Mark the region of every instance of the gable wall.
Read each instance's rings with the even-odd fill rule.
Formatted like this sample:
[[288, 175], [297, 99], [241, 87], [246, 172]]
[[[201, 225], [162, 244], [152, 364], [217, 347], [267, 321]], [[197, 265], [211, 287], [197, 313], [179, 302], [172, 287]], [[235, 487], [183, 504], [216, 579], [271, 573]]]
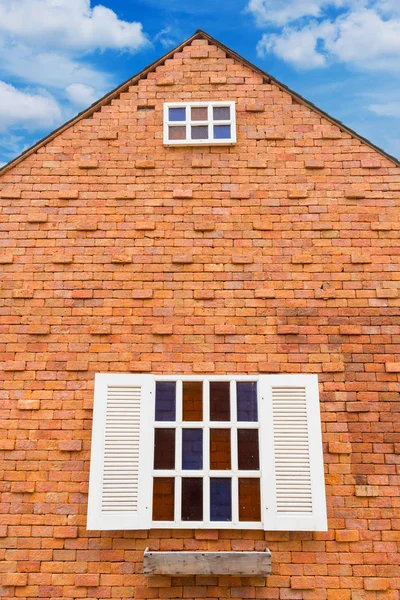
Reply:
[[[2, 367], [0, 461], [1, 474], [0, 551], [3, 575], [1, 597], [102, 598], [280, 598], [290, 600], [398, 600], [399, 490], [398, 463], [399, 439], [398, 406], [400, 355], [398, 222], [400, 180], [398, 167], [272, 85], [204, 40], [196, 40], [90, 119], [75, 124], [1, 178], [1, 245], [0, 358]], [[87, 532], [85, 528], [94, 372], [319, 373], [330, 529], [327, 533], [269, 533], [246, 531]], [[188, 579], [141, 576], [143, 549], [244, 550], [271, 548], [274, 574], [268, 578], [197, 577]], [[232, 147], [163, 148], [162, 141], [162, 102], [185, 100], [236, 100], [239, 143]]]

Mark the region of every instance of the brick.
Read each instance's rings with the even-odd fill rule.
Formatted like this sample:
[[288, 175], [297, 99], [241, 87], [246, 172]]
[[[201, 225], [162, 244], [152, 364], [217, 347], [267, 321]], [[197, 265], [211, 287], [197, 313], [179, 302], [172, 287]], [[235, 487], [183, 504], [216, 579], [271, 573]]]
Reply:
[[328, 446], [329, 450], [329, 453], [334, 454], [351, 454], [352, 452], [352, 448], [351, 443], [341, 442], [329, 442]]
[[3, 538], [7, 537], [8, 533], [8, 525], [4, 524], [0, 524], [0, 538]]
[[335, 538], [337, 542], [355, 542], [359, 541], [359, 531], [357, 530], [337, 530], [335, 533]]
[[313, 589], [316, 587], [315, 578], [313, 577], [298, 576], [295, 576], [291, 577], [291, 588], [297, 590], [302, 590]]
[[394, 299], [399, 297], [399, 290], [394, 288], [377, 288], [376, 290], [377, 298], [388, 299]]
[[42, 212], [43, 213], [29, 213], [27, 216], [27, 222], [30, 223], [46, 223], [48, 220], [48, 216], [47, 214]]
[[142, 372], [149, 372], [153, 369], [152, 368], [151, 362], [133, 361], [132, 360], [129, 364], [129, 371], [141, 373]]
[[322, 132], [322, 139], [329, 139], [327, 140], [336, 139], [341, 139], [342, 135], [342, 134], [340, 130], [330, 129], [324, 129]]
[[160, 78], [156, 80], [156, 85], [165, 87], [168, 86], [172, 86], [176, 83], [175, 82], [172, 78]]
[[28, 577], [28, 573], [3, 573], [1, 576], [1, 584], [5, 587], [24, 587], [27, 585]]
[[362, 335], [362, 327], [357, 325], [340, 325], [339, 328], [339, 333], [342, 335]]
[[34, 290], [30, 288], [20, 288], [18, 289], [14, 289], [13, 292], [13, 298], [20, 299], [30, 299], [34, 297]]
[[308, 254], [297, 254], [299, 255], [294, 255], [291, 260], [292, 264], [310, 264], [314, 261], [312, 255]]
[[400, 373], [400, 362], [386, 362], [385, 365], [386, 372], [391, 373]]
[[154, 169], [155, 167], [155, 161], [153, 160], [137, 160], [135, 163], [135, 168], [138, 169]]
[[392, 224], [388, 222], [378, 222], [380, 221], [371, 223], [371, 229], [375, 231], [391, 231], [393, 228]]
[[4, 253], [0, 253], [0, 264], [12, 264], [14, 260], [14, 256], [10, 254]]
[[98, 160], [93, 159], [89, 159], [85, 160], [83, 159], [78, 161], [78, 168], [83, 169], [97, 169], [99, 165], [99, 164]]
[[380, 495], [378, 486], [366, 485], [356, 485], [355, 488], [355, 496], [358, 497], [376, 497]]
[[11, 483], [11, 492], [14, 493], [34, 493], [35, 489], [35, 482], [17, 481]]
[[293, 189], [288, 192], [288, 198], [291, 199], [298, 199], [307, 198], [308, 196], [308, 191], [304, 189]]
[[319, 170], [317, 169], [322, 169], [326, 166], [325, 165], [324, 161], [316, 160], [306, 160], [305, 163], [305, 168], [308, 169], [314, 169]]
[[373, 261], [372, 260], [371, 256], [364, 254], [355, 254], [351, 255], [351, 263], [354, 264], [369, 264]]
[[259, 298], [272, 299], [276, 297], [276, 293], [275, 289], [269, 288], [260, 288], [255, 290], [255, 298]]
[[17, 360], [9, 360], [8, 362], [7, 360], [3, 367], [4, 371], [24, 371], [26, 366], [26, 362], [25, 361]]
[[327, 600], [351, 600], [351, 590], [345, 589], [327, 589]]
[[59, 190], [58, 193], [58, 198], [67, 200], [70, 199], [77, 199], [79, 198], [79, 194], [78, 190]]
[[66, 253], [57, 253], [52, 256], [52, 262], [55, 264], [70, 264], [73, 262], [74, 258], [72, 254]]
[[234, 335], [236, 331], [236, 329], [235, 325], [225, 324], [219, 324], [221, 325], [216, 325], [214, 331], [215, 335]]
[[270, 141], [277, 141], [286, 139], [286, 134], [282, 131], [274, 131], [270, 130], [262, 133], [255, 139], [264, 139]]
[[248, 103], [250, 104], [246, 104], [246, 111], [249, 112], [264, 112], [265, 108], [264, 104], [260, 103]]
[[111, 263], [116, 264], [126, 264], [134, 262], [133, 261], [133, 256], [127, 253], [119, 253], [121, 254], [116, 254], [111, 257]]
[[151, 327], [151, 333], [154, 335], [172, 335], [173, 331], [173, 326], [170, 324], [158, 324]]
[[176, 254], [172, 256], [172, 263], [181, 264], [186, 264], [193, 263], [193, 255], [191, 254]]
[[298, 335], [299, 333], [299, 327], [295, 325], [278, 325], [277, 328], [277, 333], [280, 335]]
[[72, 293], [72, 298], [75, 299], [89, 299], [93, 298], [93, 290], [89, 289], [82, 289], [80, 290], [73, 290]]
[[259, 362], [258, 364], [258, 368], [259, 372], [264, 373], [279, 373], [281, 370], [281, 366], [279, 363], [275, 362]]
[[345, 198], [350, 199], [364, 199], [366, 196], [366, 194], [364, 190], [346, 190], [345, 193]]
[[325, 231], [334, 229], [332, 222], [323, 221], [313, 222], [313, 230], [320, 231]]
[[343, 362], [338, 361], [336, 362], [324, 363], [322, 364], [322, 368], [323, 372], [328, 373], [342, 372], [345, 370], [345, 366]]
[[230, 197], [233, 199], [249, 199], [251, 195], [251, 193], [250, 189], [232, 189], [230, 193]]
[[8, 189], [4, 189], [0, 191], [0, 197], [4, 199], [20, 199], [21, 197], [21, 191], [17, 190]]
[[100, 584], [100, 575], [98, 574], [80, 574], [76, 575], [75, 585], [78, 587], [98, 587]]
[[111, 334], [111, 325], [107, 323], [102, 323], [104, 324], [96, 324], [89, 327], [89, 333], [92, 335], [99, 335], [99, 336], [103, 335], [107, 335]]
[[141, 289], [137, 290], [132, 290], [131, 293], [131, 297], [134, 299], [149, 299], [153, 298], [154, 293], [153, 290], [149, 289]]
[[107, 129], [99, 129], [97, 133], [97, 139], [102, 140], [114, 140], [118, 139], [118, 131], [114, 131]]
[[235, 264], [246, 264], [253, 263], [253, 256], [249, 254], [233, 254], [232, 257], [232, 263]]
[[99, 222], [88, 219], [84, 219], [86, 220], [81, 221], [76, 224], [76, 230], [79, 231], [96, 231], [98, 228], [98, 223]]
[[214, 299], [215, 295], [215, 294], [214, 290], [209, 290], [205, 289], [203, 290], [195, 290], [194, 293], [194, 298], [198, 300], [210, 300]]
[[273, 225], [272, 221], [264, 219], [263, 220], [255, 221], [253, 223], [253, 228], [254, 230], [267, 231], [273, 230]]
[[22, 400], [18, 400], [18, 402], [17, 406], [18, 410], [39, 410], [40, 408], [40, 400], [36, 399], [20, 399]]
[[212, 75], [210, 78], [210, 83], [213, 85], [222, 85], [227, 83], [227, 78], [224, 76], [218, 76]]
[[381, 166], [381, 161], [378, 159], [363, 159], [365, 160], [361, 160], [361, 168], [370, 169], [376, 168], [380, 168]]
[[0, 439], [0, 451], [7, 451], [14, 450], [15, 446], [15, 440], [11, 439]]
[[118, 200], [132, 200], [136, 199], [136, 192], [132, 190], [125, 190], [121, 191], [115, 192], [115, 198]]
[[191, 164], [192, 168], [209, 168], [213, 165], [212, 164], [211, 160], [206, 158], [193, 158]]
[[210, 373], [215, 371], [215, 366], [214, 362], [197, 362], [193, 364], [193, 372], [198, 373]]
[[54, 532], [53, 534], [56, 539], [60, 538], [63, 539], [76, 539], [78, 536], [78, 527], [76, 526], [56, 526], [58, 527], [54, 527]]
[[156, 225], [154, 221], [138, 221], [134, 223], [134, 228], [138, 230], [154, 230], [156, 227]]
[[88, 369], [88, 362], [86, 361], [67, 361], [66, 366], [66, 370], [69, 371], [87, 371]]
[[193, 191], [190, 189], [174, 189], [172, 195], [173, 198], [182, 199], [189, 199], [193, 197]]
[[39, 336], [48, 335], [50, 332], [50, 326], [48, 325], [42, 325], [38, 324], [40, 325], [30, 325], [27, 329], [27, 334], [32, 335], [41, 335]]
[[194, 224], [194, 230], [197, 231], [211, 231], [215, 230], [215, 223], [216, 222], [212, 221], [202, 220], [204, 221], [196, 221]]
[[384, 591], [388, 590], [390, 586], [389, 581], [387, 578], [375, 577], [369, 577], [364, 579], [364, 588], [367, 590]]
[[81, 451], [82, 449], [82, 441], [80, 440], [64, 440], [66, 441], [61, 440], [59, 443], [59, 450], [64, 452], [70, 452]]

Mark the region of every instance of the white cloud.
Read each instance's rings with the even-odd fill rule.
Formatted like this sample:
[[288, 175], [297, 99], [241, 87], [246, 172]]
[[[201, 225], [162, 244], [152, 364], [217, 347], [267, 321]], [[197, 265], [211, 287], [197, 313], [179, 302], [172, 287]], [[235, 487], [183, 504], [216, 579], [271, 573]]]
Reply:
[[400, 118], [400, 101], [392, 102], [372, 104], [368, 106], [368, 109], [378, 115], [381, 116]]
[[25, 44], [31, 44], [38, 48], [79, 51], [91, 51], [97, 49], [118, 49], [134, 51], [148, 43], [146, 36], [143, 32], [141, 23], [123, 21], [118, 18], [115, 12], [101, 5], [91, 8], [90, 0], [11, 0], [0, 0], [0, 32], [15, 39], [23, 39]]
[[[349, 5], [349, 0], [250, 0], [246, 9], [255, 16], [256, 20], [259, 25], [270, 24], [281, 26], [294, 21], [303, 17], [320, 17], [324, 8], [331, 6], [336, 7], [343, 7]], [[353, 0], [350, 4], [354, 2], [358, 0]]]
[[81, 107], [87, 107], [94, 103], [95, 101], [99, 99], [94, 88], [88, 85], [80, 83], [74, 83], [67, 86], [65, 91], [67, 97], [74, 106]]
[[[363, 70], [397, 70], [400, 66], [400, 17], [392, 16], [388, 17], [378, 13], [378, 3], [372, 8], [365, 8], [365, 2], [361, 1], [353, 5], [354, 9], [333, 17], [328, 12], [322, 13], [323, 18], [298, 21], [294, 12], [291, 18], [292, 24], [287, 26], [279, 33], [264, 34], [258, 45], [258, 52], [262, 56], [270, 51], [287, 62], [291, 63], [298, 68], [307, 69], [324, 66], [332, 62], [341, 62]], [[255, 2], [271, 3], [275, 0], [251, 0]], [[320, 10], [323, 6], [322, 0], [318, 3]], [[383, 0], [386, 7], [391, 0]], [[311, 8], [317, 6], [311, 2]]]
[[20, 128], [35, 129], [45, 126], [52, 126], [60, 120], [61, 116], [61, 111], [57, 103], [52, 96], [45, 93], [37, 92], [22, 91], [4, 82], [0, 81], [0, 103], [1, 107], [0, 116], [0, 131], [6, 131], [8, 127]]

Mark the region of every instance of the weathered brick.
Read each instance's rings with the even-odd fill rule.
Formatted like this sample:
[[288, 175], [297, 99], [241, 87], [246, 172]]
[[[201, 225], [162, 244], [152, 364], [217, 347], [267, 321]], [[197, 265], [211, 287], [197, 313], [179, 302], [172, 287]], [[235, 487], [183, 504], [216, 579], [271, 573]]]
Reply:
[[24, 587], [27, 585], [28, 577], [28, 573], [3, 573], [1, 576], [1, 584], [6, 587]]
[[82, 449], [82, 441], [80, 440], [61, 440], [59, 443], [59, 447], [60, 451], [70, 452], [79, 451]]

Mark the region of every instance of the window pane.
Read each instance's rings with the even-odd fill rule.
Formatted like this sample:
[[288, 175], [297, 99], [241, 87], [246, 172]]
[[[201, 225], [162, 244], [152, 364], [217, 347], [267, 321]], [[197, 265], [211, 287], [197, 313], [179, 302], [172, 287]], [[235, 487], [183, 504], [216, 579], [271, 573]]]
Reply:
[[184, 107], [180, 108], [169, 108], [169, 120], [172, 121], [185, 121], [186, 117], [186, 109], [187, 108]]
[[191, 119], [194, 121], [207, 121], [208, 119], [208, 107], [192, 107], [191, 110]]
[[238, 421], [245, 421], [254, 422], [258, 421], [257, 398], [257, 382], [236, 382], [237, 390], [237, 417]]
[[213, 119], [216, 120], [230, 120], [230, 107], [228, 106], [226, 107], [213, 107]]
[[230, 439], [231, 431], [228, 429], [210, 429], [210, 469], [215, 470], [229, 470], [231, 467], [231, 448]]
[[195, 140], [196, 139], [208, 139], [208, 126], [192, 126], [191, 129], [191, 139]]
[[186, 127], [184, 126], [169, 126], [169, 139], [172, 140], [185, 140], [186, 138]]
[[261, 521], [260, 493], [260, 479], [251, 478], [239, 478], [239, 521]]
[[175, 469], [175, 429], [169, 429], [155, 428], [154, 453], [154, 469]]
[[238, 439], [238, 466], [239, 470], [259, 470], [259, 446], [258, 429], [240, 429], [237, 431]]
[[162, 478], [164, 477], [156, 478], [153, 481], [153, 513], [152, 517], [154, 521], [174, 521], [174, 477]]
[[175, 421], [176, 416], [175, 399], [176, 382], [157, 382], [156, 385], [155, 417], [155, 421]]
[[181, 504], [182, 512], [182, 521], [201, 521], [203, 518], [203, 482], [202, 478], [182, 478], [182, 500]]
[[191, 469], [197, 470], [203, 468], [203, 431], [200, 429], [182, 429], [182, 469], [188, 470]]
[[183, 421], [202, 421], [203, 417], [203, 382], [187, 382], [183, 382]]
[[210, 421], [230, 421], [230, 382], [210, 382]]
[[214, 139], [230, 139], [231, 137], [231, 126], [229, 125], [214, 125]]
[[232, 521], [231, 496], [231, 479], [227, 478], [210, 478], [210, 521]]

